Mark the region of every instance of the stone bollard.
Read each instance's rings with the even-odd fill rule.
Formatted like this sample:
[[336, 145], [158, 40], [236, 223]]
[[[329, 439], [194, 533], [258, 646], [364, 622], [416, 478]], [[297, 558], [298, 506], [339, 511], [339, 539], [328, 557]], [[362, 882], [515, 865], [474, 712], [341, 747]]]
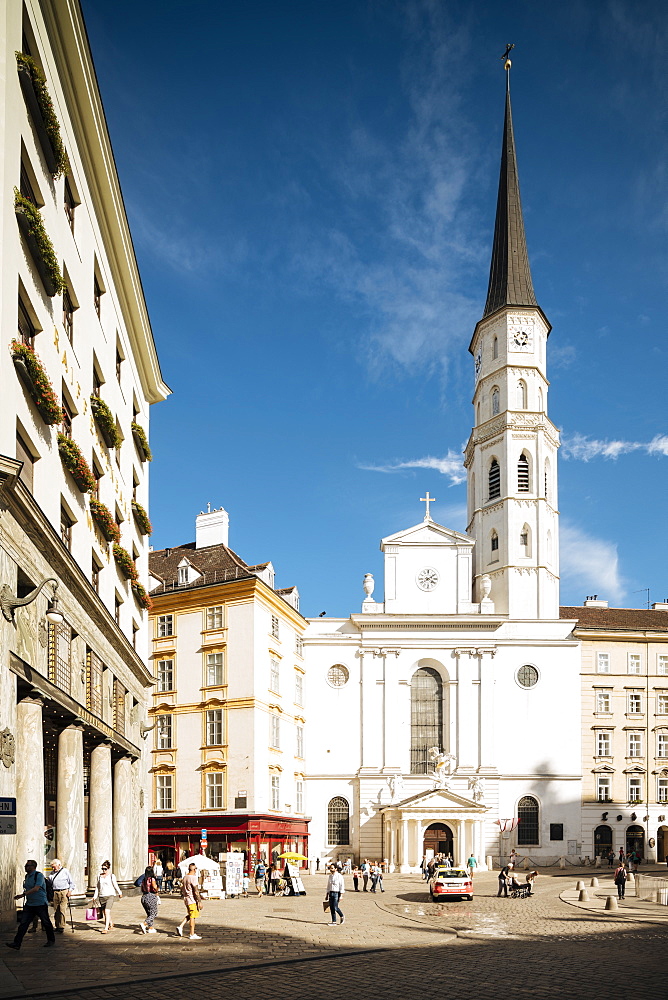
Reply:
[[559, 859], [559, 865], [560, 869], [565, 869], [566, 865], [566, 861], [565, 857], [561, 856]]
[[576, 886], [576, 890], [580, 891], [585, 889], [585, 884], [583, 880], [578, 880]]
[[486, 862], [488, 870], [492, 871], [493, 869], [493, 860], [492, 856], [487, 856], [486, 858]]
[[601, 856], [596, 856], [595, 859], [595, 867], [600, 869], [601, 865]]
[[580, 902], [584, 902], [589, 901], [589, 897], [587, 892], [585, 888], [582, 888], [579, 893], [578, 901]]
[[590, 882], [590, 887], [598, 887], [599, 883], [598, 878], [594, 877], [593, 876]]
[[618, 911], [618, 902], [616, 897], [612, 895], [609, 895], [606, 900], [605, 906], [605, 910], [610, 911]]

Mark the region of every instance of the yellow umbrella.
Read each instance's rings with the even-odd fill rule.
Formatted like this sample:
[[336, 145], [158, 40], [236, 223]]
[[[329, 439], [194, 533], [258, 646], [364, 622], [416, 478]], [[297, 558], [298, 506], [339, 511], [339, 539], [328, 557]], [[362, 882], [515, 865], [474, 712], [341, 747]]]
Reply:
[[302, 855], [292, 852], [286, 852], [278, 856], [283, 859], [302, 860], [308, 860], [308, 858]]

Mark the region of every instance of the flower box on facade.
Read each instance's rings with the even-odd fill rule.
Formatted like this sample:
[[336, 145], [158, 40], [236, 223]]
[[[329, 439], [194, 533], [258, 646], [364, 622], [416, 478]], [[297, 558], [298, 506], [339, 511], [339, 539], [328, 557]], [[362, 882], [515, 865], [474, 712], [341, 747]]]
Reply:
[[113, 555], [120, 572], [128, 580], [132, 580], [134, 585], [137, 581], [137, 570], [130, 554], [116, 542], [113, 547]]
[[59, 432], [58, 437], [58, 445], [60, 456], [64, 466], [71, 474], [79, 490], [83, 493], [88, 493], [95, 489], [96, 481], [89, 467], [78, 446], [72, 439]]
[[141, 534], [146, 535], [152, 534], [152, 525], [145, 509], [137, 501], [133, 500], [132, 505], [133, 513], [139, 530]]
[[133, 436], [140, 456], [143, 461], [152, 461], [152, 453], [148, 444], [148, 440], [143, 427], [134, 421], [133, 421], [131, 425]]
[[15, 188], [15, 213], [19, 227], [48, 297], [53, 297], [63, 291], [66, 287], [53, 246], [46, 232], [40, 212], [29, 200], [25, 198]]
[[119, 543], [120, 539], [120, 529], [111, 512], [105, 505], [95, 498], [91, 498], [89, 506], [92, 517], [105, 539], [109, 542]]
[[133, 583], [132, 588], [135, 598], [142, 608], [143, 608], [147, 611], [151, 611], [153, 606], [151, 598], [141, 583]]
[[121, 440], [112, 412], [106, 403], [94, 394], [90, 396], [91, 407], [95, 421], [108, 448], [116, 448], [121, 444]]
[[69, 164], [60, 133], [60, 128], [46, 84], [45, 77], [30, 56], [16, 52], [17, 66], [20, 85], [46, 161], [47, 167], [52, 176], [57, 177], [69, 170]]
[[62, 410], [49, 379], [39, 358], [32, 347], [14, 339], [11, 346], [12, 356], [17, 374], [36, 406], [46, 425], [54, 425], [60, 423], [62, 419]]

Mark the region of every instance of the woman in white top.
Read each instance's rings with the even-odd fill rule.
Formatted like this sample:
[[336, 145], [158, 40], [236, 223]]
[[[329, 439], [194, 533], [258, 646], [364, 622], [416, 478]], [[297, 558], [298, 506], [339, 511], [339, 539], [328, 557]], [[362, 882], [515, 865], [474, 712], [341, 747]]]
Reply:
[[101, 933], [106, 934], [114, 925], [111, 921], [111, 913], [115, 897], [122, 898], [122, 893], [120, 889], [115, 875], [111, 871], [111, 865], [109, 861], [103, 861], [100, 873], [97, 880], [97, 888], [96, 892], [99, 904], [103, 908], [104, 914], [105, 926]]
[[330, 925], [336, 925], [336, 914], [338, 913], [342, 925], [345, 921], [344, 915], [338, 906], [340, 898], [345, 891], [344, 880], [340, 870], [334, 865], [330, 865], [327, 887], [327, 897], [329, 902], [331, 917]]

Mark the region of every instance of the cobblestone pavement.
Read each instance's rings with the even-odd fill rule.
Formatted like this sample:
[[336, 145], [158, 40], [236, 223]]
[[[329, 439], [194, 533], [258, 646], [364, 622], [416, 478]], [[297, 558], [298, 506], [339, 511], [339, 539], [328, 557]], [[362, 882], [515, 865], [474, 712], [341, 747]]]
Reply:
[[[346, 924], [330, 928], [322, 908], [325, 880], [321, 875], [305, 879], [308, 896], [295, 898], [255, 898], [207, 903], [201, 921], [201, 942], [178, 938], [173, 930], [184, 912], [180, 900], [167, 898], [161, 903], [156, 935], [142, 936], [137, 925], [143, 914], [137, 897], [125, 898], [114, 910], [117, 927], [107, 936], [100, 935], [98, 925], [77, 921], [75, 933], [59, 934], [55, 948], [44, 952], [42, 932], [25, 937], [21, 953], [6, 952], [0, 965], [0, 997], [51, 997], [55, 1000], [171, 1000], [175, 998], [218, 998], [223, 991], [240, 1000], [287, 997], [314, 1000], [342, 993], [368, 998], [442, 997], [448, 994], [485, 1000], [503, 995], [580, 999], [587, 997], [643, 1000], [664, 995], [668, 936], [668, 908], [653, 904], [648, 911], [629, 905], [618, 914], [568, 905], [559, 894], [574, 895], [576, 874], [541, 876], [534, 899], [497, 899], [495, 873], [478, 874], [474, 901], [430, 903], [425, 884], [416, 876], [387, 876], [384, 896], [347, 892], [342, 901]], [[601, 898], [609, 887], [605, 873], [599, 873]], [[582, 876], [588, 885], [592, 869]]]

